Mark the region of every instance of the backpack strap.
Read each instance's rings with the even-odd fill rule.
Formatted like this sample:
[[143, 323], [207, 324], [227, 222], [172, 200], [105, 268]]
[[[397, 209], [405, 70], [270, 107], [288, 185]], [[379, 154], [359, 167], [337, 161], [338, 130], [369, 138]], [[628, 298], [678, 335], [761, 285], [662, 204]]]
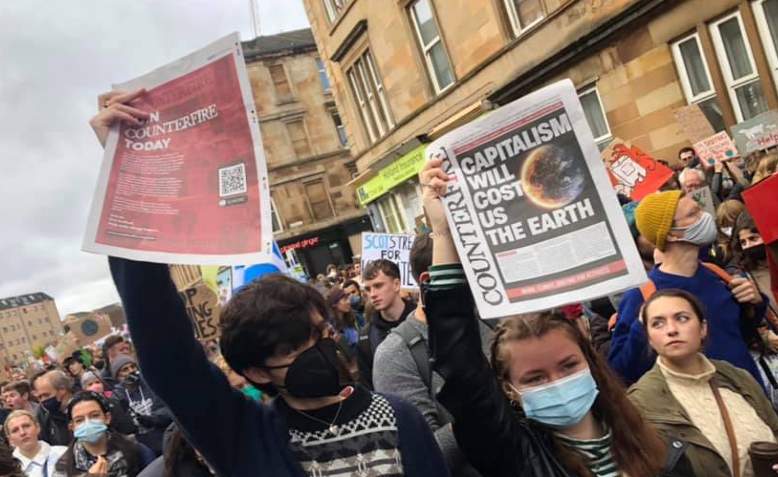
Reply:
[[421, 378], [429, 390], [431, 394], [434, 392], [432, 388], [430, 361], [426, 342], [422, 334], [416, 328], [412, 326], [407, 321], [392, 329], [391, 332], [395, 333], [401, 337], [408, 348], [419, 372]]
[[723, 281], [727, 284], [731, 283], [734, 278], [732, 275], [722, 268], [717, 265], [713, 263], [707, 262], [700, 262], [702, 266], [703, 266], [716, 275]]

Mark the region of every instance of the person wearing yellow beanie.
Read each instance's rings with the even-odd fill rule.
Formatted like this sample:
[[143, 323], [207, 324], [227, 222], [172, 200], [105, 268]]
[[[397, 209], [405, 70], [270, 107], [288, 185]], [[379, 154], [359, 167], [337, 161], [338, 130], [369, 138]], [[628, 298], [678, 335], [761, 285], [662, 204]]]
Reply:
[[[682, 289], [697, 297], [710, 312], [709, 334], [704, 353], [710, 358], [722, 360], [750, 372], [757, 381], [761, 383], [761, 376], [750, 354], [741, 329], [741, 303], [753, 304], [758, 317], [763, 315], [766, 308], [764, 298], [750, 279], [738, 277], [727, 283], [713, 272], [699, 263], [700, 250], [714, 241], [717, 235], [715, 219], [690, 196], [683, 196], [681, 191], [675, 190], [651, 194], [643, 198], [635, 211], [636, 226], [641, 235], [662, 252], [661, 261], [647, 273], [656, 289]], [[627, 384], [635, 383], [654, 364], [649, 352], [645, 332], [637, 318], [644, 299], [640, 289], [633, 289], [625, 293], [619, 306], [617, 323], [613, 333], [608, 361], [611, 367], [621, 375]]]
[[672, 191], [659, 192], [646, 196], [639, 204], [635, 211], [635, 215], [636, 225], [641, 235], [657, 247], [660, 251], [664, 251], [666, 239], [671, 230], [678, 205], [682, 194], [680, 190], [670, 190]]

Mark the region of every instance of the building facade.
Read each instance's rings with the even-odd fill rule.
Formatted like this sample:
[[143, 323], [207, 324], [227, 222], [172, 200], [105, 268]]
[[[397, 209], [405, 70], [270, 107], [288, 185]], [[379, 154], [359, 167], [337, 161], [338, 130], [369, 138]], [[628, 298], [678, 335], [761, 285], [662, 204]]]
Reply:
[[63, 328], [57, 308], [53, 299], [44, 293], [39, 292], [0, 299], [0, 366], [11, 366], [23, 363], [31, 356], [33, 348], [43, 347], [56, 341], [63, 334]]
[[291, 255], [312, 275], [324, 272], [328, 264], [343, 264], [351, 262], [352, 256], [360, 253], [362, 230], [370, 230], [370, 221], [355, 200], [354, 187], [349, 184], [356, 170], [343, 123], [333, 98], [332, 86], [319, 56], [310, 28], [268, 36], [261, 36], [242, 45], [258, 113], [269, 174], [272, 201], [274, 237], [285, 254]]
[[569, 77], [575, 85], [594, 136], [602, 149], [614, 136], [627, 140], [659, 159], [675, 162], [679, 148], [690, 145], [672, 111], [688, 104], [698, 104], [717, 132], [769, 109], [778, 108], [778, 0], [304, 0], [314, 35], [333, 82], [333, 93], [346, 128], [359, 175], [352, 181], [362, 204], [368, 205], [377, 228], [392, 232], [413, 230], [421, 217], [418, 182], [414, 177], [421, 165], [419, 149], [444, 133], [544, 85]]

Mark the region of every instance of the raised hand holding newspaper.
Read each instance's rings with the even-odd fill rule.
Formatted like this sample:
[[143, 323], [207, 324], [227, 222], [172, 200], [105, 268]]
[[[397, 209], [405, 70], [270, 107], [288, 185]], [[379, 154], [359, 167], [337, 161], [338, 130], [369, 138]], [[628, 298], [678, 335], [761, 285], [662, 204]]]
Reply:
[[238, 34], [234, 33], [194, 53], [129, 82], [114, 86], [114, 91], [100, 97], [101, 112], [91, 122], [105, 151], [83, 245], [85, 251], [153, 262], [189, 264], [239, 265], [266, 261], [272, 246], [269, 190], [264, 153], [254, 104]]
[[443, 158], [442, 169], [450, 178], [443, 202], [451, 233], [482, 318], [494, 318], [544, 309], [615, 293], [638, 285], [647, 280], [644, 269], [572, 83], [566, 80], [542, 89], [501, 108], [490, 115], [460, 128], [440, 138], [427, 148], [427, 158]]

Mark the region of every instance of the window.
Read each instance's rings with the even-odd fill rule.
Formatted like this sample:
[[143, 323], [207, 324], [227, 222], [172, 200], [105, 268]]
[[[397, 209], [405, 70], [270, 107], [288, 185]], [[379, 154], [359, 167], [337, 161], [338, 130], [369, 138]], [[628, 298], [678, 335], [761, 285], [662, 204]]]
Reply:
[[344, 7], [347, 0], [323, 0], [324, 5], [327, 16], [330, 23], [334, 22], [340, 15]]
[[279, 64], [275, 64], [268, 67], [273, 84], [275, 89], [276, 95], [278, 101], [287, 101], [291, 99], [292, 93], [283, 65]]
[[747, 120], [767, 110], [767, 104], [763, 94], [760, 80], [756, 68], [750, 46], [744, 32], [744, 28], [740, 14], [736, 12], [710, 25], [714, 47], [735, 112], [737, 121]]
[[323, 89], [325, 93], [331, 92], [331, 86], [326, 70], [324, 63], [319, 57], [315, 60], [316, 62], [320, 80]]
[[403, 220], [402, 208], [398, 204], [398, 200], [394, 193], [391, 193], [383, 198], [379, 199], [377, 203], [381, 217], [386, 229], [385, 232], [390, 233], [401, 233], [405, 232], [405, 224]]
[[436, 93], [442, 92], [454, 83], [454, 76], [448, 56], [440, 36], [438, 27], [431, 8], [429, 0], [417, 0], [409, 7], [414, 26], [424, 57], [427, 69], [430, 76]]
[[303, 121], [301, 119], [287, 123], [287, 129], [292, 146], [295, 153], [298, 158], [302, 158], [310, 156], [312, 153]]
[[756, 0], [753, 5], [756, 21], [759, 32], [776, 85], [778, 85], [778, 0]]
[[283, 231], [283, 224], [277, 210], [274, 199], [271, 194], [271, 210], [272, 232], [279, 232]]
[[679, 73], [683, 91], [689, 104], [698, 104], [703, 113], [716, 131], [723, 131], [725, 127], [723, 115], [710, 75], [708, 66], [701, 47], [698, 34], [695, 33], [673, 44], [672, 51], [675, 63]]
[[339, 141], [342, 147], [348, 147], [348, 140], [346, 131], [341, 119], [337, 112], [333, 111], [331, 115], [338, 135]]
[[540, 0], [504, 0], [509, 19], [515, 35], [518, 36], [525, 30], [540, 21], [544, 17], [543, 6]]
[[596, 86], [592, 86], [580, 91], [579, 96], [586, 119], [589, 125], [595, 140], [600, 150], [603, 150], [610, 142], [612, 137], [602, 103]]
[[356, 60], [347, 73], [354, 97], [359, 108], [362, 119], [371, 142], [375, 142], [379, 138], [383, 136], [394, 126], [385, 96], [383, 86], [378, 75], [370, 52], [366, 51], [363, 55]]
[[333, 217], [334, 215], [327, 191], [322, 180], [316, 180], [318, 181], [309, 182], [304, 184], [305, 191], [308, 198], [312, 213], [316, 221]]

